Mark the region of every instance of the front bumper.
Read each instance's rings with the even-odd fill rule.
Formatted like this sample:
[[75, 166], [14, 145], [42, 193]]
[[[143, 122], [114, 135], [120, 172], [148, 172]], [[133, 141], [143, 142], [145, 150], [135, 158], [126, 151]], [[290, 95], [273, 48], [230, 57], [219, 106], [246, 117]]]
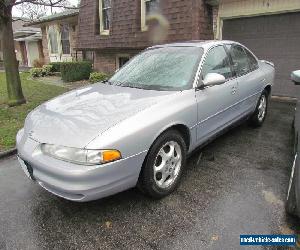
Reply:
[[102, 165], [85, 166], [59, 160], [43, 154], [37, 149], [40, 143], [30, 138], [24, 138], [23, 130], [20, 130], [17, 136], [17, 147], [19, 157], [27, 163], [32, 169], [32, 174], [35, 180], [46, 190], [56, 195], [69, 200], [82, 202], [99, 199], [125, 190], [136, 186], [140, 171], [142, 165], [147, 152], [142, 152], [130, 157], [106, 164]]

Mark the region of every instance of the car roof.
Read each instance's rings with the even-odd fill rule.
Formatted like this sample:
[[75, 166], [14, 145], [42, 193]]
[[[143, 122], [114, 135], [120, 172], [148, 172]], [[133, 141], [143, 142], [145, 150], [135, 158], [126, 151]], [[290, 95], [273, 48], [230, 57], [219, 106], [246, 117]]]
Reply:
[[223, 41], [217, 40], [194, 40], [190, 41], [180, 42], [166, 44], [156, 45], [149, 48], [153, 48], [172, 47], [201, 47], [205, 49], [207, 49], [213, 46], [221, 44], [235, 43], [237, 42], [226, 40], [221, 40]]

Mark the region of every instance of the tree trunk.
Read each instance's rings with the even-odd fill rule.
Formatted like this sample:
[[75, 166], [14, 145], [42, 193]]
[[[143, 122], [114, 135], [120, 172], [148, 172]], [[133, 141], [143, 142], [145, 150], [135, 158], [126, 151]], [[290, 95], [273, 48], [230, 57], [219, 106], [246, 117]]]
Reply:
[[7, 87], [8, 97], [8, 106], [14, 106], [19, 105], [26, 102], [23, 94], [22, 89], [19, 73], [15, 50], [13, 37], [12, 20], [12, 12], [11, 7], [7, 7], [5, 11], [6, 17], [4, 20], [1, 20], [0, 27], [2, 35], [2, 40], [3, 58], [6, 76]]

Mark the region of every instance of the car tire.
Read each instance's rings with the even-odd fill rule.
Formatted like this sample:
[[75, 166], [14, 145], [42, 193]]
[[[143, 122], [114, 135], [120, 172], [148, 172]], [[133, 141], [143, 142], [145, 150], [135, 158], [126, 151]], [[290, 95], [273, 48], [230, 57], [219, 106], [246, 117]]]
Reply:
[[285, 207], [287, 213], [291, 215], [296, 216], [296, 211], [297, 207], [296, 198], [295, 179], [296, 174], [295, 173], [296, 169], [295, 168], [297, 155], [296, 153], [295, 157], [291, 172], [291, 174], [288, 187], [286, 202]]
[[168, 195], [174, 191], [180, 183], [181, 175], [186, 163], [186, 144], [182, 136], [177, 130], [172, 129], [165, 132], [158, 137], [153, 144], [150, 149], [143, 165], [140, 175], [138, 183], [138, 187], [142, 192], [151, 197], [157, 199], [162, 198]]
[[255, 110], [249, 120], [249, 124], [254, 127], [261, 127], [266, 117], [268, 108], [268, 93], [264, 90], [261, 95], [259, 99]]

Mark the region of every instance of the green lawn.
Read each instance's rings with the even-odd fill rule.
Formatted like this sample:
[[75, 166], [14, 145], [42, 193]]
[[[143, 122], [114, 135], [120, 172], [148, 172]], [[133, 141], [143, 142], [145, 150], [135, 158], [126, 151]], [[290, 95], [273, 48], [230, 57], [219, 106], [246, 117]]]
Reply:
[[26, 116], [30, 111], [40, 104], [68, 90], [66, 88], [57, 86], [44, 84], [35, 80], [29, 79], [29, 73], [20, 73], [22, 84], [23, 92], [27, 101], [26, 103], [20, 106], [8, 108], [5, 104], [7, 97], [5, 73], [0, 72], [0, 151], [6, 150], [15, 147], [15, 137], [18, 130], [23, 127]]

